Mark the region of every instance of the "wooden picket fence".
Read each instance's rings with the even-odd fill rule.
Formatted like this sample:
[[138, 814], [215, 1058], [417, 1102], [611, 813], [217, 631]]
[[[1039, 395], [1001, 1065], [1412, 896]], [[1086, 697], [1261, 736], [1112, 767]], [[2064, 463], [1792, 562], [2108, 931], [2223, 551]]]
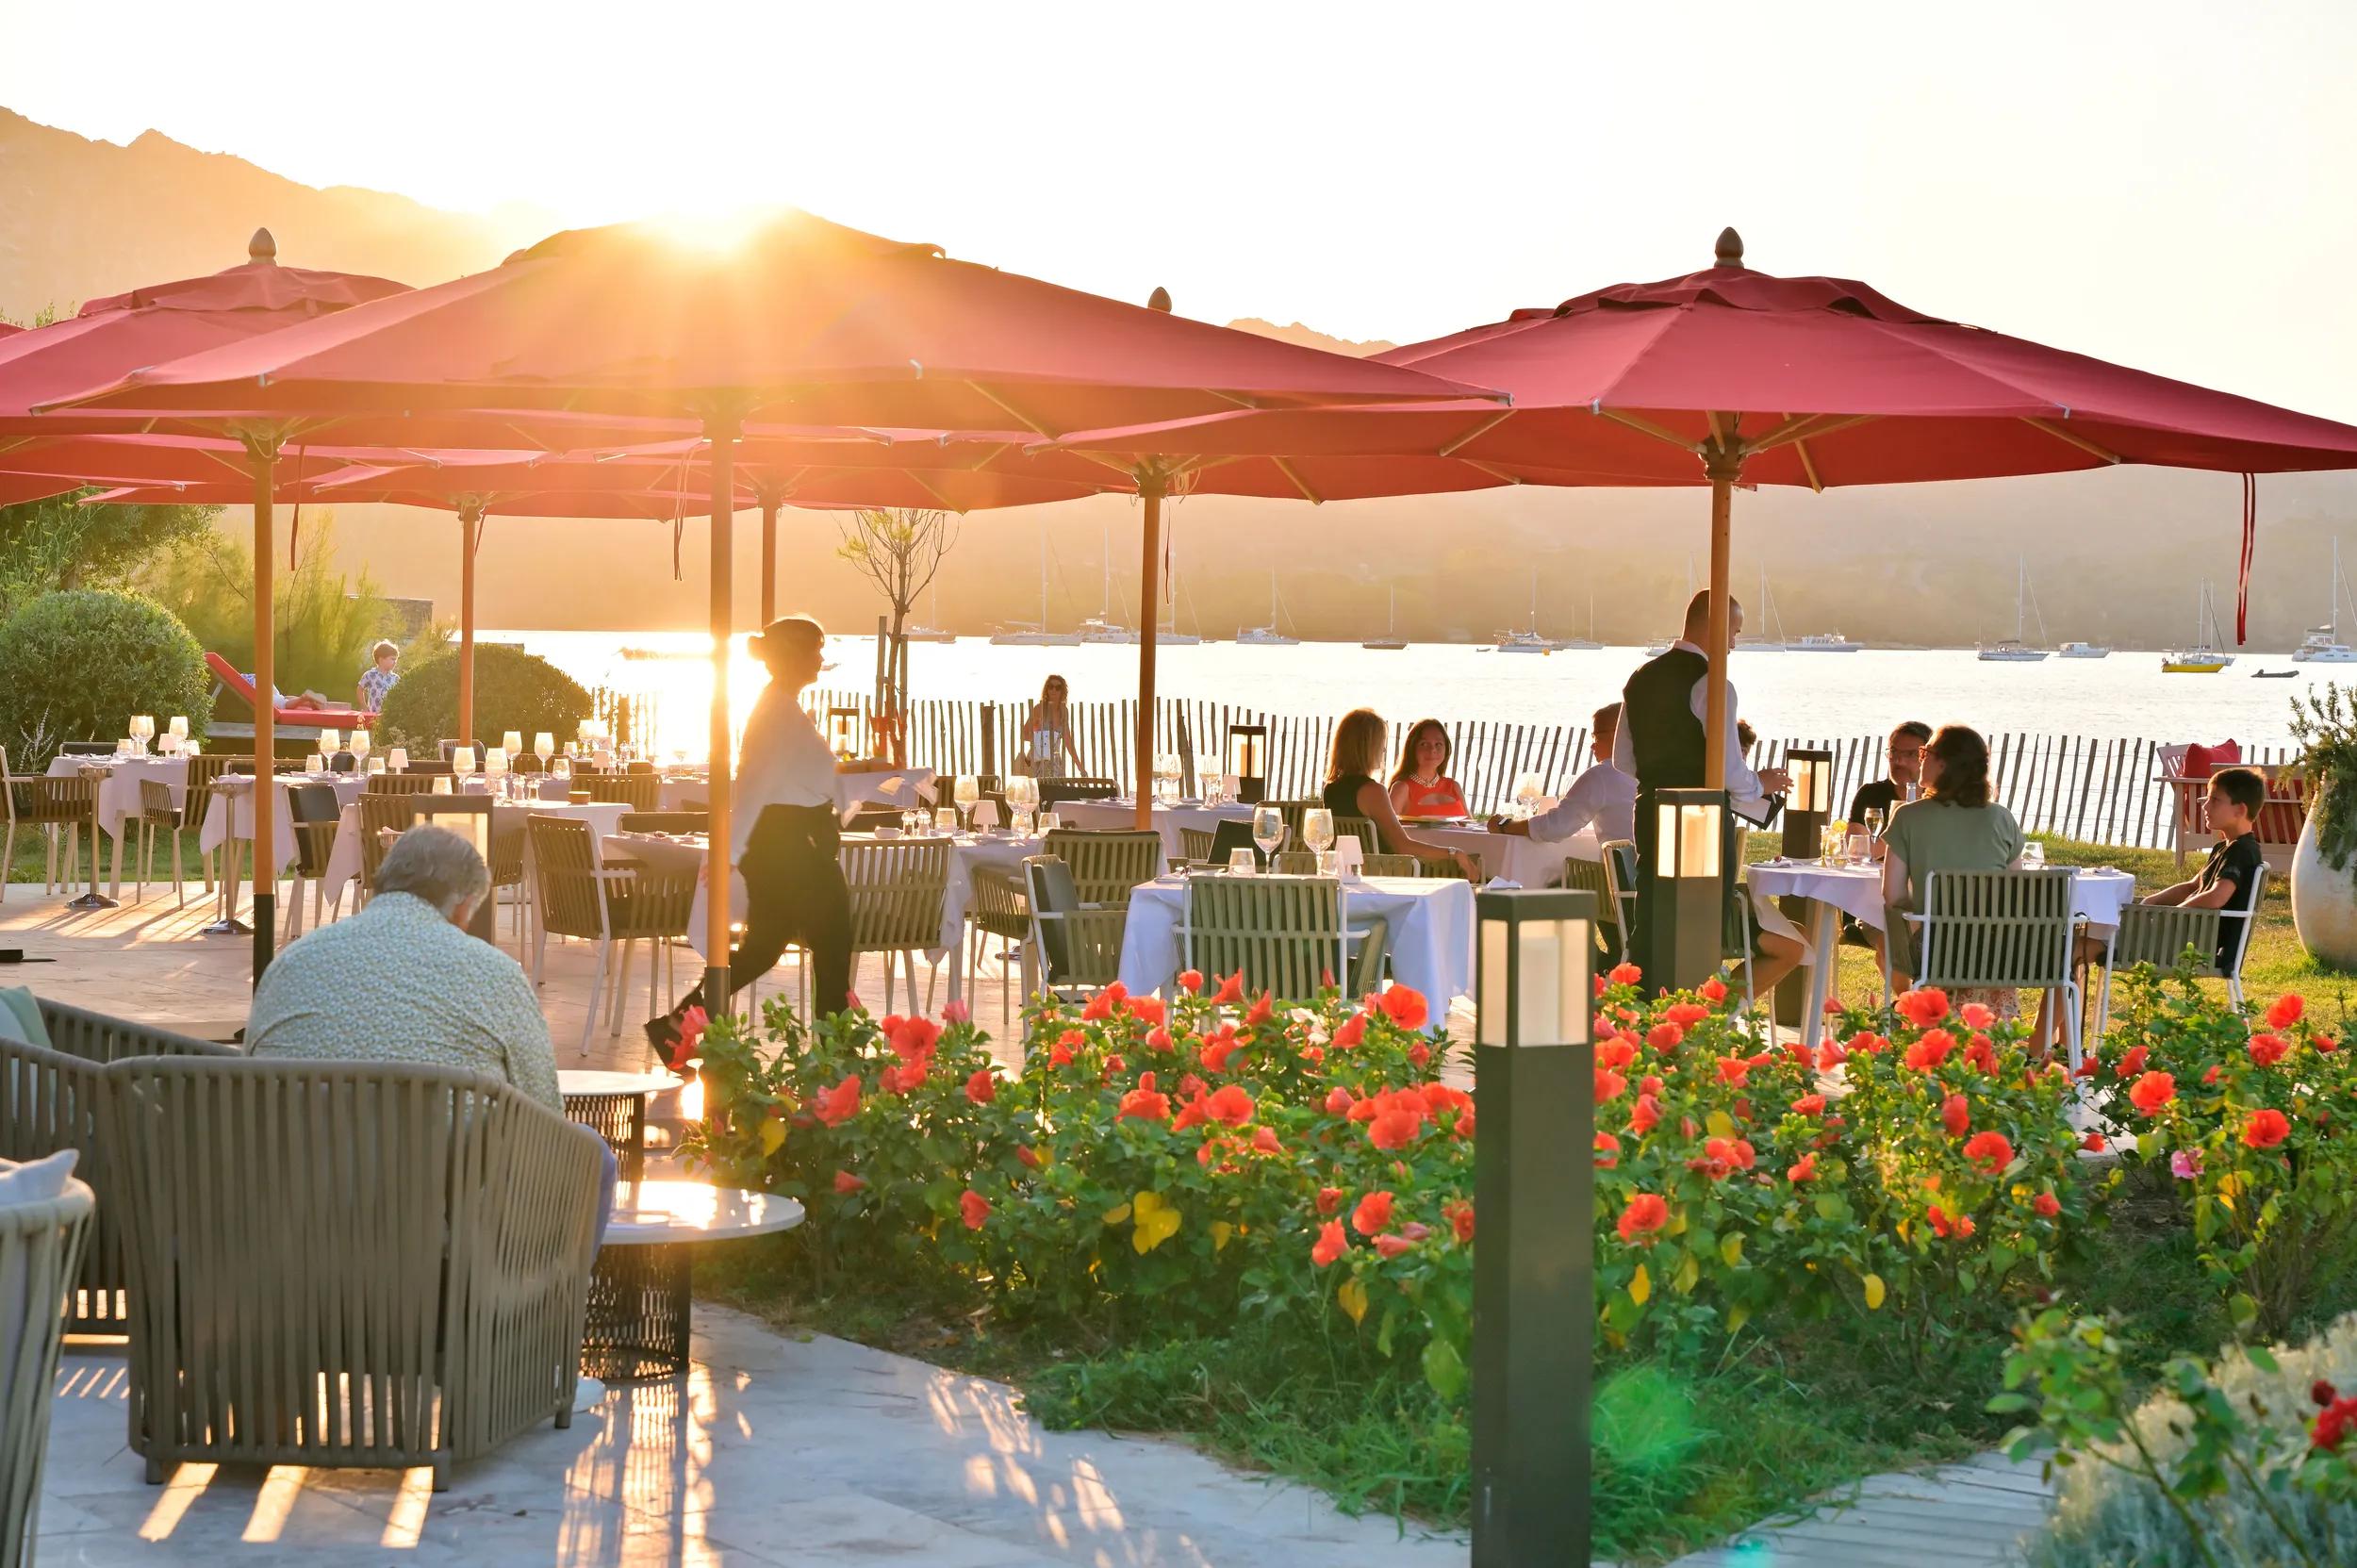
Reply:
[[[2174, 802], [2162, 780], [2158, 740], [2009, 732], [1989, 734], [1994, 791], [2028, 830], [2111, 846], [2167, 848]], [[1314, 796], [1323, 783], [1335, 718], [1285, 715], [1198, 699], [1164, 698], [1156, 702], [1156, 749], [1180, 756], [1186, 792], [1193, 793], [1196, 755], [1224, 752], [1231, 725], [1261, 725], [1267, 733], [1266, 787], [1272, 799]], [[1450, 725], [1455, 751], [1450, 768], [1476, 815], [1507, 809], [1523, 780], [1533, 778], [1542, 795], [1558, 796], [1590, 762], [1587, 728], [1469, 720]], [[909, 717], [910, 763], [947, 774], [1004, 773], [1022, 747], [1019, 730], [1030, 700], [1004, 702], [919, 699]], [[1087, 775], [1113, 779], [1125, 792], [1132, 785], [1135, 701], [1072, 703], [1073, 739]], [[1880, 775], [1885, 736], [1762, 738], [1755, 762], [1772, 767], [1797, 748], [1828, 751], [1835, 757], [1835, 811], [1843, 811], [1856, 786]], [[869, 744], [870, 697], [865, 693], [813, 691], [807, 704], [823, 725], [831, 709], [855, 710], [861, 746]], [[2245, 759], [2258, 765], [2294, 761], [2296, 747], [2257, 748]]]

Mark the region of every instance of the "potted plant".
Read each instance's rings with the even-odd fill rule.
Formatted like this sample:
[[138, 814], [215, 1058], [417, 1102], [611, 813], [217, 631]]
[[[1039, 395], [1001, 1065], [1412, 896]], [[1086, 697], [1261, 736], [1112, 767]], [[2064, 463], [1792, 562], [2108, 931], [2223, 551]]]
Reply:
[[2328, 684], [2320, 695], [2293, 698], [2292, 732], [2304, 750], [2299, 767], [2306, 786], [2310, 808], [2293, 857], [2291, 900], [2297, 934], [2304, 949], [2322, 962], [2341, 967], [2357, 967], [2357, 874], [2352, 874], [2352, 859], [2357, 857], [2357, 705], [2346, 702], [2340, 686]]

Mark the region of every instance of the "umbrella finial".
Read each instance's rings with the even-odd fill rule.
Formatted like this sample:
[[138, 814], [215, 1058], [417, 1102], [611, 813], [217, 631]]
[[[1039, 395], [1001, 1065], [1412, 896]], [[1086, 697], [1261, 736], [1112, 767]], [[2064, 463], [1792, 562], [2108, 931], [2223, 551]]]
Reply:
[[1147, 308], [1163, 313], [1169, 313], [1172, 309], [1172, 299], [1167, 289], [1158, 286], [1152, 292], [1147, 303]]
[[1715, 262], [1716, 267], [1741, 269], [1743, 265], [1743, 245], [1741, 237], [1732, 225], [1723, 228], [1716, 242]]
[[274, 238], [266, 226], [255, 230], [249, 242], [248, 253], [251, 261], [275, 264], [276, 247]]

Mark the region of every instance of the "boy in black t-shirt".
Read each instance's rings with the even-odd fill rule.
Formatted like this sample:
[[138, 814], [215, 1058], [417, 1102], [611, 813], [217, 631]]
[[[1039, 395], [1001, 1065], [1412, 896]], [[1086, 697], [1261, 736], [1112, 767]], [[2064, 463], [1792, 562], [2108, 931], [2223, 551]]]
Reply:
[[[2255, 817], [2266, 801], [2265, 778], [2250, 768], [2230, 767], [2216, 772], [2209, 778], [2206, 802], [2208, 825], [2218, 836], [2202, 869], [2195, 878], [2152, 894], [2147, 903], [2248, 912], [2264, 861], [2255, 834]], [[2221, 919], [2217, 962], [2219, 968], [2231, 973], [2247, 935], [2250, 919]]]

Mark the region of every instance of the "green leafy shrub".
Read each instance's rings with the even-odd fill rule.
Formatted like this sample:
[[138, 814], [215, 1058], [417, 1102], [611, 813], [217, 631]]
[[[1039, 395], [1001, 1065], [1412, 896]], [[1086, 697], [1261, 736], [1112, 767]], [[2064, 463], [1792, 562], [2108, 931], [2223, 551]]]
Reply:
[[[528, 747], [535, 733], [548, 731], [560, 742], [572, 737], [580, 719], [592, 715], [593, 695], [545, 659], [507, 646], [477, 644], [474, 669], [474, 734], [495, 742], [505, 730], [519, 731]], [[404, 671], [384, 703], [378, 734], [379, 744], [399, 744], [429, 753], [438, 738], [457, 735], [458, 656], [454, 647], [430, 655]]]
[[2308, 784], [2318, 834], [2318, 850], [2328, 866], [2347, 871], [2357, 853], [2357, 716], [2339, 685], [2328, 683], [2320, 695], [2292, 697], [2292, 733], [2304, 748], [2299, 768]]
[[[370, 649], [390, 625], [390, 611], [367, 570], [350, 575], [337, 569], [332, 511], [305, 514], [295, 567], [275, 578], [272, 602], [274, 684], [285, 694], [317, 690], [337, 705], [352, 702], [359, 674], [370, 663]], [[206, 528], [160, 559], [146, 577], [147, 591], [182, 619], [206, 650], [219, 653], [239, 670], [254, 669], [253, 569], [250, 552], [233, 539]], [[239, 722], [248, 717], [240, 701], [228, 699]]]
[[2122, 1363], [2123, 1341], [2108, 1322], [2056, 1309], [2024, 1319], [2006, 1364], [2004, 1392], [1989, 1402], [1992, 1412], [2029, 1415], [2006, 1444], [2017, 1459], [2050, 1450], [2063, 1477], [2056, 1512], [2026, 1553], [2031, 1568], [2271, 1568], [2283, 1563], [2317, 1568], [2349, 1561], [2357, 1544], [2357, 1403], [2340, 1389], [2357, 1384], [2357, 1315], [2346, 1317], [2305, 1345], [2230, 1348], [2211, 1367], [2191, 1357], [2175, 1358], [2161, 1371], [2161, 1388], [2139, 1404], [2133, 1399]]
[[41, 772], [65, 740], [108, 739], [124, 734], [133, 714], [156, 715], [159, 727], [171, 716], [187, 716], [195, 734], [203, 734], [210, 681], [195, 638], [167, 610], [141, 595], [107, 590], [73, 590], [45, 594], [27, 602], [0, 628], [0, 746], [7, 747], [13, 771]]

